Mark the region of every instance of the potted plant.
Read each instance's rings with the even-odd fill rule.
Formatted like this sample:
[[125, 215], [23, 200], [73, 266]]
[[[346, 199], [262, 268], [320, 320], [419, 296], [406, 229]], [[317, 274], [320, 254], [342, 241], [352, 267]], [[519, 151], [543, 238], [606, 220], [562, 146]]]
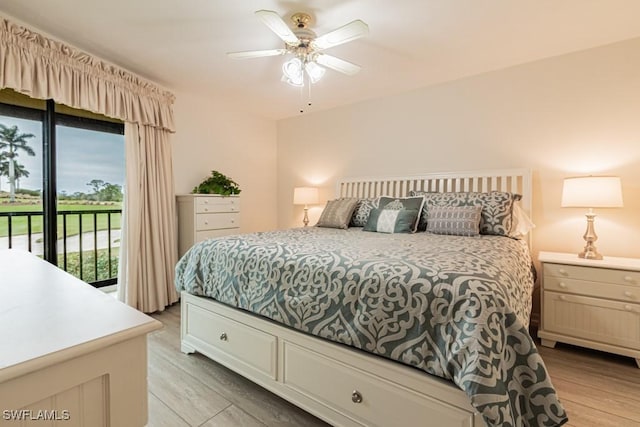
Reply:
[[226, 196], [239, 194], [241, 191], [237, 183], [223, 174], [213, 169], [211, 176], [202, 181], [198, 186], [194, 187], [192, 194], [217, 194]]

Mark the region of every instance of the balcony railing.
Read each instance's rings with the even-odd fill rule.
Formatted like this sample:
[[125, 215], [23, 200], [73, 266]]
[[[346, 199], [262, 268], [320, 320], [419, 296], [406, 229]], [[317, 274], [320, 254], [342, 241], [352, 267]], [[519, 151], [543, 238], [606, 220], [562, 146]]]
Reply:
[[[96, 287], [111, 285], [116, 283], [120, 242], [120, 228], [112, 228], [116, 223], [119, 225], [122, 209], [110, 209], [108, 210], [66, 210], [58, 211], [58, 240], [57, 244], [58, 266], [63, 269]], [[0, 212], [0, 236], [4, 235], [3, 228], [7, 230], [5, 237], [0, 237], [0, 248], [18, 248], [25, 249], [39, 256], [43, 255], [43, 236], [41, 232], [34, 232], [34, 224], [37, 220], [41, 225], [43, 213], [36, 211], [29, 212]], [[26, 231], [24, 224], [26, 217]]]

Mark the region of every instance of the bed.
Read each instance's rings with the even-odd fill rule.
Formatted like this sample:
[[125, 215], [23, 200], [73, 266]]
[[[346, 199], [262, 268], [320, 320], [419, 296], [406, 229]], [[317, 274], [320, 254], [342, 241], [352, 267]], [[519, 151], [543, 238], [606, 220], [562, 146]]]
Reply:
[[[469, 237], [423, 233], [392, 234], [375, 233], [358, 228], [340, 229], [313, 227], [208, 240], [192, 247], [176, 266], [176, 285], [182, 292], [182, 352], [199, 351], [336, 426], [387, 425], [479, 426], [484, 425], [562, 425], [567, 417], [557, 398], [542, 361], [527, 331], [533, 282], [528, 241], [493, 235]], [[457, 192], [491, 193], [497, 191], [522, 194], [521, 209], [530, 211], [530, 173], [524, 169], [498, 172], [437, 174], [406, 178], [340, 180], [337, 196], [362, 199], [383, 195], [399, 198], [414, 192], [451, 194]]]

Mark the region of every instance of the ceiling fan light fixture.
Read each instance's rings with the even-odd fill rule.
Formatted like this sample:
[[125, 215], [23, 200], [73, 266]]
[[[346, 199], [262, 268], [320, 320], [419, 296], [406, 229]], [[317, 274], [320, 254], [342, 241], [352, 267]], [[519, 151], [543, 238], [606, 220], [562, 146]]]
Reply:
[[320, 66], [315, 62], [307, 62], [305, 65], [305, 69], [309, 77], [312, 84], [316, 83], [325, 75], [326, 69]]
[[284, 63], [282, 68], [283, 74], [283, 79], [290, 85], [299, 87], [304, 85], [303, 67], [302, 62], [299, 58], [295, 57]]

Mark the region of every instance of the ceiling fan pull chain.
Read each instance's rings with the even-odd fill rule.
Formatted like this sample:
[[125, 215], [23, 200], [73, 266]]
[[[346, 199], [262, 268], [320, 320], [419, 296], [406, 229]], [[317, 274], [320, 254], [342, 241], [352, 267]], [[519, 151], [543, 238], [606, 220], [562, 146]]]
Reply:
[[299, 111], [301, 114], [304, 113], [304, 92], [305, 84], [304, 73], [303, 71], [302, 78], [302, 83], [300, 87], [300, 109]]

